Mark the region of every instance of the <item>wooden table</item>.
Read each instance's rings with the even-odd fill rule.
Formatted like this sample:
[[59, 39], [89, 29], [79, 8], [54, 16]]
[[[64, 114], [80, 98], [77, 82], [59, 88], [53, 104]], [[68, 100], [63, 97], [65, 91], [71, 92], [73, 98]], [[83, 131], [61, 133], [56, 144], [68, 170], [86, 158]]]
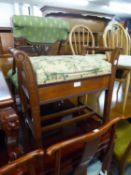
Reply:
[[1, 70], [0, 71], [0, 108], [11, 106], [14, 102], [14, 101], [11, 94], [8, 86], [4, 76]]

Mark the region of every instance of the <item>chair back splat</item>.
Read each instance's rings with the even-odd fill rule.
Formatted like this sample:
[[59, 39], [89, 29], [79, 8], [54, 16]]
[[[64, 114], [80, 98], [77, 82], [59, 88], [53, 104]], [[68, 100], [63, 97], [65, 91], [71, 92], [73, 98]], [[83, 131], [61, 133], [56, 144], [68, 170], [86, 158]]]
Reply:
[[105, 47], [118, 48], [122, 48], [121, 53], [121, 54], [125, 55], [129, 55], [130, 53], [130, 40], [129, 35], [128, 33], [120, 23], [116, 21], [111, 21], [107, 26], [104, 31], [103, 35], [103, 39], [104, 45]]
[[[120, 48], [121, 48], [121, 53], [117, 63], [116, 81], [117, 79], [119, 83], [119, 84], [117, 92], [117, 96], [118, 96], [118, 92], [123, 82], [125, 83], [124, 95], [123, 102], [122, 111], [124, 114], [126, 105], [128, 93], [130, 83], [131, 71], [131, 58], [130, 54], [131, 44], [131, 40], [128, 32], [122, 25], [122, 24], [116, 21], [111, 21], [107, 26], [104, 31], [103, 36], [103, 43], [105, 47]], [[108, 52], [107, 54], [108, 60], [110, 55]]]
[[[0, 168], [0, 175], [12, 175], [16, 174], [16, 175], [20, 174], [37, 175], [39, 174], [40, 175], [42, 171], [43, 171], [41, 166], [38, 166], [38, 161], [40, 165], [43, 161], [43, 157], [44, 153], [42, 149], [38, 149], [38, 150], [33, 151], [19, 158]], [[37, 166], [39, 167], [36, 167], [35, 161], [37, 161]], [[41, 163], [39, 158], [41, 158], [42, 162]], [[37, 173], [36, 170], [37, 169], [40, 168], [42, 169], [37, 170]]]
[[[73, 55], [82, 55], [83, 53], [83, 48], [84, 46], [89, 47], [94, 47], [95, 45], [95, 41], [92, 31], [87, 26], [81, 25], [77, 25], [73, 27], [70, 32], [69, 37], [69, 42], [71, 50]], [[93, 51], [90, 53], [94, 53]], [[88, 51], [87, 52], [88, 54]]]
[[[114, 142], [114, 136], [115, 134], [114, 125], [121, 120], [126, 119], [126, 118], [122, 116], [123, 117], [118, 117], [111, 120], [105, 123], [105, 124], [98, 128], [93, 130], [88, 133], [72, 139], [58, 143], [48, 148], [47, 153], [50, 156], [54, 154], [56, 155], [55, 174], [56, 175], [63, 175], [65, 171], [66, 172], [65, 174], [70, 172], [71, 174], [76, 175], [87, 175], [102, 174], [106, 175], [109, 171], [110, 163], [112, 157], [112, 153]], [[66, 159], [63, 159], [62, 156], [65, 150], [69, 149], [75, 145], [80, 145], [78, 144], [83, 144], [84, 146], [83, 152], [82, 150], [77, 152], [77, 157], [75, 157], [68, 155]], [[75, 163], [73, 163], [73, 160], [75, 160]], [[66, 165], [66, 170], [65, 167], [64, 162]], [[67, 173], [67, 169], [70, 171]], [[67, 166], [68, 162], [70, 164]]]

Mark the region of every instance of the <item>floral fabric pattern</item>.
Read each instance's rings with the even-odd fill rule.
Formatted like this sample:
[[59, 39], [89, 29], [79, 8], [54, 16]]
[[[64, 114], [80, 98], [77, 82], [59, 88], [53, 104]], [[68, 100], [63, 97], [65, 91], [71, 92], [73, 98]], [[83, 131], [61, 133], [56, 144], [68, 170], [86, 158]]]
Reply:
[[110, 74], [111, 72], [111, 64], [108, 62], [104, 60], [97, 57], [95, 57], [92, 55], [81, 56], [77, 55], [63, 55], [65, 56], [59, 55], [61, 56], [42, 56], [30, 58], [34, 71], [36, 74], [37, 80], [37, 84], [40, 85], [45, 84], [58, 82], [72, 80], [76, 79], [80, 79], [88, 77], [100, 76], [101, 75]]
[[70, 30], [69, 22], [59, 19], [52, 18], [42, 17], [33, 16], [19, 15], [20, 16], [14, 15], [12, 19], [13, 25], [13, 34], [15, 38], [21, 38], [25, 39], [30, 42], [35, 43], [54, 43], [58, 41], [65, 40], [67, 39], [69, 30]]

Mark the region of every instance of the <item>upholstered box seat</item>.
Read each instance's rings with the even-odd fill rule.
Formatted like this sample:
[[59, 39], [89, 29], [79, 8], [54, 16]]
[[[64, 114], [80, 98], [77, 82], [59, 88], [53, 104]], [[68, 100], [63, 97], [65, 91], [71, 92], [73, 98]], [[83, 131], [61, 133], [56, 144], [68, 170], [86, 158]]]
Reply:
[[[32, 64], [34, 71], [36, 75], [37, 83], [38, 85], [45, 84], [54, 83], [63, 81], [74, 80], [74, 79], [78, 80], [84, 78], [98, 76], [109, 74], [111, 73], [111, 64], [108, 62], [102, 59], [98, 58], [98, 56], [92, 55], [81, 56], [77, 55], [63, 55], [65, 56], [59, 55], [61, 56], [44, 56], [30, 57], [30, 60]], [[8, 77], [10, 77], [15, 86], [18, 87], [17, 78], [17, 74], [11, 75], [12, 74], [11, 69], [8, 74]]]
[[106, 62], [106, 61], [95, 58], [92, 58], [92, 56], [74, 56], [70, 55], [72, 56], [45, 56], [37, 57], [34, 59], [30, 59], [37, 76], [37, 82], [39, 85], [41, 84], [56, 83], [54, 82], [66, 81], [71, 80], [84, 78], [89, 77], [97, 76], [111, 73], [111, 67], [110, 63]]

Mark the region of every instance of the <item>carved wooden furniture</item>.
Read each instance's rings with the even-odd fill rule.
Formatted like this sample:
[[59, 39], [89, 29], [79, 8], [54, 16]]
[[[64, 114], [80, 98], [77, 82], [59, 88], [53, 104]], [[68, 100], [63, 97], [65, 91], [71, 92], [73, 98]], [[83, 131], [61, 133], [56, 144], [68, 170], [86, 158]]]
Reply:
[[12, 107], [14, 104], [14, 102], [11, 94], [5, 79], [3, 74], [1, 70], [0, 73], [0, 82], [1, 80], [0, 87], [0, 125], [1, 129], [3, 129], [9, 137], [13, 135], [18, 132], [19, 124], [19, 119], [17, 114], [13, 108]]
[[[47, 149], [47, 154], [51, 156], [51, 155], [55, 154], [56, 159], [55, 166], [55, 175], [59, 175], [61, 174], [63, 175], [66, 170], [67, 172], [67, 169], [72, 170], [70, 174], [74, 174], [76, 175], [80, 174], [84, 175], [89, 174], [87, 175], [100, 174], [104, 174], [104, 175], [109, 173], [110, 163], [112, 157], [112, 153], [114, 142], [114, 133], [115, 135], [114, 129], [114, 125], [121, 120], [127, 119], [123, 116], [120, 117], [117, 117], [112, 119], [101, 126], [99, 126], [87, 133], [78, 137], [74, 137], [73, 139], [69, 139], [65, 141], [56, 144], [52, 146]], [[66, 167], [64, 170], [64, 162], [65, 164], [63, 157], [64, 151], [74, 147], [76, 145], [81, 145], [85, 145], [85, 147], [83, 153], [81, 156], [73, 159], [69, 154], [67, 157], [67, 159], [65, 159], [66, 163]], [[78, 162], [73, 164], [73, 160], [74, 160], [75, 163], [78, 158]], [[77, 156], [79, 155], [80, 151], [77, 151]], [[72, 169], [71, 168], [72, 165]]]
[[[74, 96], [78, 96], [84, 94], [88, 92], [98, 91], [104, 89], [106, 92], [105, 104], [103, 116], [103, 121], [107, 121], [109, 118], [111, 99], [112, 91], [114, 80], [115, 66], [113, 62], [118, 56], [120, 50], [104, 49], [112, 52], [112, 65], [111, 72], [100, 76], [89, 77], [87, 78], [71, 79], [67, 81], [63, 81], [51, 83], [43, 84], [38, 84], [36, 78], [36, 74], [28, 56], [23, 52], [15, 50], [12, 50], [15, 59], [17, 63], [18, 70], [19, 90], [24, 111], [28, 113], [29, 105], [31, 112], [31, 118], [29, 117], [26, 119], [32, 131], [34, 137], [38, 145], [42, 145], [42, 132], [43, 134], [52, 130], [60, 128], [86, 119], [93, 114], [97, 114], [90, 110], [89, 109], [89, 114], [85, 113], [81, 113], [80, 111], [88, 111], [88, 107], [84, 105], [76, 106], [71, 109], [57, 113], [41, 117], [40, 112], [40, 104], [44, 103], [45, 104], [60, 100], [69, 98]], [[62, 121], [51, 124], [51, 122], [54, 118], [60, 120], [64, 116], [68, 114], [76, 113], [80, 115], [77, 116], [66, 121]], [[33, 58], [32, 61], [37, 59]], [[54, 57], [50, 57], [51, 60]], [[43, 59], [43, 61], [45, 60], [47, 59]], [[35, 63], [34, 65], [38, 64]], [[60, 60], [60, 55], [59, 58]], [[105, 63], [108, 64], [110, 63]], [[43, 122], [43, 127], [42, 125]]]
[[[5, 150], [8, 149], [8, 153], [10, 152], [9, 149], [10, 146], [11, 148], [11, 145], [15, 145], [13, 146], [16, 147], [18, 146], [18, 142], [19, 124], [19, 118], [14, 108], [13, 109], [14, 102], [12, 96], [10, 92], [7, 84], [3, 74], [1, 70], [0, 72], [0, 82], [1, 80], [0, 87], [0, 126], [1, 132], [5, 132], [4, 133], [7, 138], [5, 145], [6, 144], [8, 144], [2, 147], [4, 148], [1, 148]], [[5, 138], [2, 137], [0, 142], [4, 144], [4, 142]], [[0, 162], [2, 163], [2, 159]], [[15, 153], [15, 150], [11, 150], [14, 151]], [[2, 151], [3, 152], [1, 149], [0, 152]], [[8, 156], [7, 160], [9, 158]], [[0, 154], [1, 156], [1, 152]], [[3, 157], [2, 155], [1, 157]]]
[[18, 138], [19, 124], [20, 126], [19, 121], [19, 119], [17, 114], [13, 108], [9, 107], [10, 108], [4, 108], [1, 110], [0, 111], [0, 126], [2, 130], [4, 130], [8, 138], [12, 137], [12, 140], [14, 136], [15, 139]]
[[[7, 165], [0, 168], [0, 175], [12, 175], [17, 174], [15, 175], [22, 174], [26, 174], [26, 173], [30, 175], [34, 175], [38, 174], [40, 175], [42, 171], [41, 169], [40, 169], [36, 171], [36, 169], [35, 169], [38, 165], [40, 162], [39, 157], [43, 163], [42, 159], [44, 154], [43, 150], [39, 149], [34, 151], [33, 151], [21, 157], [16, 160], [11, 162]], [[37, 161], [37, 165], [36, 165], [34, 161]]]
[[[120, 57], [119, 57], [117, 65], [118, 69], [118, 71], [120, 71], [122, 75], [119, 75], [119, 72], [118, 73], [116, 77], [116, 80], [120, 81], [120, 85], [123, 81], [124, 79], [125, 84], [124, 97], [123, 101], [122, 112], [125, 112], [125, 110], [127, 99], [128, 92], [129, 88], [130, 80], [131, 62], [129, 61], [131, 58], [129, 55], [130, 53], [130, 40], [129, 35], [122, 25], [116, 21], [111, 21], [107, 26], [104, 31], [103, 36], [103, 40], [105, 48], [106, 47], [111, 47], [115, 48], [117, 47], [122, 48]], [[127, 64], [128, 62], [128, 66]], [[119, 91], [119, 88], [118, 89]]]

